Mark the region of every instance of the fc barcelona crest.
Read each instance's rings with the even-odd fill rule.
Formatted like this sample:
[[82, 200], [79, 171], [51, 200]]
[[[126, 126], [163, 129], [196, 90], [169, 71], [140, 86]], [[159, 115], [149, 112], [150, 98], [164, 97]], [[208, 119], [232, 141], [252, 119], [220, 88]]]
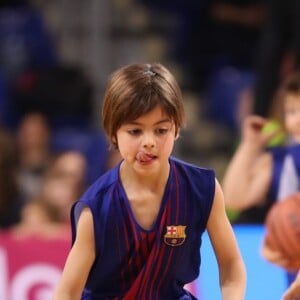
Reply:
[[179, 246], [183, 244], [185, 240], [186, 236], [185, 232], [186, 226], [180, 225], [169, 225], [171, 226], [166, 226], [166, 233], [164, 236], [164, 241], [167, 245], [172, 246]]

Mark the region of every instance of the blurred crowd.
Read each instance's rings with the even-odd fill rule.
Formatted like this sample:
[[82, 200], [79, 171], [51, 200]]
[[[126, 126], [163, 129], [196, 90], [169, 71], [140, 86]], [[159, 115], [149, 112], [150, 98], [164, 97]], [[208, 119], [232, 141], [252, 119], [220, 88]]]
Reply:
[[[17, 224], [18, 233], [28, 233], [28, 231], [48, 232], [49, 223], [65, 224], [69, 227], [69, 214], [72, 203], [80, 197], [87, 185], [97, 178], [92, 176], [98, 176], [105, 171], [106, 165], [102, 166], [99, 158], [93, 156], [93, 163], [97, 163], [98, 174], [90, 174], [88, 156], [82, 147], [71, 145], [66, 141], [59, 148], [59, 143], [54, 141], [51, 130], [46, 118], [40, 112], [32, 112], [24, 115], [15, 131], [10, 130], [4, 126], [0, 127], [0, 180], [1, 184], [0, 203], [0, 228], [8, 228]], [[101, 141], [101, 147], [103, 147], [103, 155], [108, 149], [108, 145]], [[102, 158], [109, 168], [108, 154]], [[67, 134], [63, 138], [68, 139]]]
[[0, 6], [0, 229], [11, 229], [18, 235], [52, 235], [64, 233], [61, 226], [69, 231], [69, 215], [71, 206], [81, 195], [86, 187], [118, 160], [118, 154], [110, 151], [106, 138], [92, 121], [93, 107], [93, 88], [91, 80], [85, 75], [83, 69], [77, 65], [67, 65], [61, 61], [57, 52], [54, 39], [42, 15], [30, 1], [14, 0], [16, 1], [1, 1]]
[[[97, 88], [80, 65], [70, 65], [62, 62], [56, 47], [56, 42], [41, 12], [33, 5], [35, 1], [16, 0], [0, 2], [0, 183], [0, 229], [17, 225], [18, 231], [41, 230], [41, 226], [33, 225], [42, 221], [46, 224], [68, 221], [68, 212], [72, 204], [81, 194], [85, 187], [118, 161], [118, 154], [109, 150], [107, 141], [101, 130], [94, 124], [93, 117], [96, 109], [94, 99]], [[119, 28], [112, 23], [111, 38], [125, 34], [158, 35], [164, 39], [166, 47], [165, 56], [154, 59], [176, 65], [178, 78], [185, 94], [191, 91], [196, 94], [196, 109], [192, 111], [198, 122], [202, 119], [229, 132], [226, 149], [231, 156], [238, 142], [242, 122], [248, 114], [254, 113], [270, 118], [275, 110], [273, 100], [278, 85], [298, 66], [299, 44], [297, 25], [300, 19], [299, 4], [296, 0], [283, 1], [275, 0], [238, 0], [164, 1], [132, 0], [127, 2], [127, 11], [133, 11], [138, 7], [143, 13], [143, 23], [119, 18]], [[189, 156], [184, 132], [180, 155]], [[112, 1], [111, 9], [117, 9], [123, 14], [125, 5]], [[201, 133], [192, 132], [193, 140], [201, 139]], [[223, 140], [218, 136], [217, 141]]]
[[[300, 0], [188, 0], [184, 1], [154, 0], [101, 1], [95, 0], [91, 6], [108, 9], [107, 14], [111, 19], [109, 31], [95, 30], [96, 34], [103, 33], [112, 45], [109, 58], [102, 59], [111, 64], [111, 70], [131, 62], [134, 58], [162, 62], [174, 72], [182, 88], [187, 107], [188, 121], [193, 124], [181, 133], [177, 155], [205, 166], [214, 168], [221, 181], [229, 166], [239, 142], [243, 142], [249, 115], [253, 114], [282, 123], [282, 112], [276, 101], [278, 88], [290, 75], [299, 70], [300, 52]], [[86, 69], [79, 63], [72, 64], [62, 61], [55, 37], [40, 8], [61, 1], [2, 0], [0, 4], [0, 233], [8, 231], [17, 239], [32, 236], [44, 238], [70, 237], [70, 207], [82, 194], [88, 185], [120, 160], [118, 152], [111, 149], [100, 127], [100, 101], [97, 94], [105, 84], [87, 76]], [[229, 211], [228, 202], [228, 213], [232, 221], [244, 223], [263, 223], [271, 203], [259, 204], [250, 201], [246, 208]], [[226, 189], [236, 196], [236, 182], [245, 171], [240, 169], [240, 165], [228, 189], [228, 176], [225, 181]], [[76, 33], [90, 35], [78, 25]], [[164, 51], [159, 51], [159, 41], [163, 41]], [[138, 47], [132, 47], [132, 39], [137, 39]], [[258, 126], [248, 126], [248, 130], [257, 131]], [[145, 53], [136, 53], [132, 49], [144, 49]], [[99, 70], [99, 78], [103, 78], [104, 68]], [[193, 95], [193, 102], [191, 107], [189, 95]], [[263, 154], [266, 143], [259, 148]], [[235, 199], [242, 197], [245, 189]], [[68, 1], [62, 1], [67, 6]], [[225, 156], [225, 162], [220, 160]], [[222, 167], [219, 173], [219, 163]]]

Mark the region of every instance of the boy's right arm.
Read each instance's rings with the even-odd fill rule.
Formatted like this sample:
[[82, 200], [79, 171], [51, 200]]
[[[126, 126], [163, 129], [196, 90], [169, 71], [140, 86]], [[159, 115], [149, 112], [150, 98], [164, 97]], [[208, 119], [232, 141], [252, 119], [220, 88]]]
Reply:
[[80, 299], [90, 270], [95, 258], [95, 245], [92, 214], [89, 208], [84, 208], [80, 216], [77, 227], [76, 239], [67, 259], [61, 278], [55, 290], [53, 300], [75, 300]]

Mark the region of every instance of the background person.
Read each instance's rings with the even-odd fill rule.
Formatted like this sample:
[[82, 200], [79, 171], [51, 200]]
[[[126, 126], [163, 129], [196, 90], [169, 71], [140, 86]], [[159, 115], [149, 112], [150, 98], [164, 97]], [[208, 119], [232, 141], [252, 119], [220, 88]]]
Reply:
[[[239, 222], [258, 222], [263, 223], [268, 212], [273, 203], [291, 195], [299, 190], [299, 184], [300, 130], [300, 73], [297, 72], [288, 78], [281, 86], [278, 93], [278, 100], [279, 110], [282, 111], [284, 126], [286, 133], [286, 144], [282, 146], [268, 148], [268, 144], [281, 130], [266, 132], [263, 128], [267, 124], [268, 120], [258, 116], [252, 115], [246, 118], [243, 126], [242, 135], [242, 139], [225, 173], [223, 181], [223, 186], [226, 203], [227, 208], [241, 213]], [[294, 272], [288, 275], [288, 282], [294, 279]]]

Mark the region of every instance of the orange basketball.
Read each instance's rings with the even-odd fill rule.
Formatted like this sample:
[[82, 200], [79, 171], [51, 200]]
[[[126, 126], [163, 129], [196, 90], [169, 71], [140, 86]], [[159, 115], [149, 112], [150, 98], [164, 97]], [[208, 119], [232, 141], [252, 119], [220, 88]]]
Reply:
[[288, 197], [282, 200], [275, 203], [271, 208], [267, 215], [265, 223], [266, 229], [265, 243], [273, 250], [281, 252], [284, 256], [293, 261], [293, 265], [300, 269], [300, 192]]

